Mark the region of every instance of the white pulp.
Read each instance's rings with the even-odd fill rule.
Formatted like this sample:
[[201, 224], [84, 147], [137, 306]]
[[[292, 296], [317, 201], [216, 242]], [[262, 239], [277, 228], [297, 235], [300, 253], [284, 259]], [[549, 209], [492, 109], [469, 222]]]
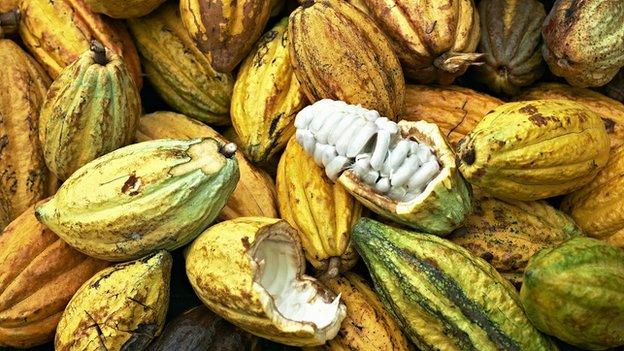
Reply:
[[326, 175], [334, 182], [343, 170], [350, 169], [366, 184], [376, 191], [396, 201], [410, 201], [422, 193], [426, 187], [440, 172], [440, 166], [435, 155], [426, 144], [401, 137], [397, 124], [385, 117], [381, 117], [377, 111], [365, 109], [360, 106], [350, 105], [344, 102], [325, 99], [305, 108], [298, 113], [295, 121], [296, 139], [308, 154], [314, 157], [316, 163], [325, 168]]

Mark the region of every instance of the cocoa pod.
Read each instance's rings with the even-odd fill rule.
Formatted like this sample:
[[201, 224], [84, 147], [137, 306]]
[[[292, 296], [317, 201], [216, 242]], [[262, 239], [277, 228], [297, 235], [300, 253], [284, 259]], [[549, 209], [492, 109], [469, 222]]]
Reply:
[[241, 65], [233, 92], [231, 111], [232, 124], [240, 138], [242, 149], [246, 156], [253, 162], [262, 163], [267, 161], [283, 149], [295, 130], [294, 125], [295, 116], [305, 105], [307, 101], [297, 79], [294, 75], [290, 59], [288, 31], [288, 19], [285, 18], [269, 31], [263, 35], [250, 54]]
[[230, 74], [216, 72], [212, 67], [208, 58], [198, 49], [182, 25], [179, 9], [175, 3], [170, 2], [165, 4], [149, 15], [141, 18], [129, 20], [129, 25], [142, 58], [143, 66], [147, 77], [163, 100], [179, 112], [207, 123], [219, 125], [229, 124], [229, 111], [234, 79]]
[[37, 63], [15, 43], [7, 39], [0, 39], [0, 78], [0, 229], [22, 213], [33, 204], [49, 195], [46, 186], [47, 172], [38, 135], [39, 111], [44, 99], [50, 80], [47, 75]]
[[[229, 198], [218, 219], [225, 220], [241, 217], [256, 216], [275, 218], [279, 217], [277, 207], [276, 191], [274, 182], [266, 173], [249, 162], [240, 151], [236, 151], [236, 156], [239, 165], [240, 179], [233, 193]], [[182, 115], [170, 112], [157, 112], [141, 117], [137, 133], [137, 141], [141, 142], [150, 140], [167, 138], [184, 139], [211, 137], [225, 143], [229, 142], [211, 128], [199, 122]]]
[[82, 0], [22, 0], [20, 6], [22, 18], [20, 22], [19, 32], [23, 42], [33, 56], [46, 70], [53, 79], [57, 77], [62, 69], [77, 60], [82, 53], [89, 49], [92, 40], [97, 40], [123, 58], [134, 79], [136, 85], [140, 90], [142, 83], [141, 66], [137, 52], [130, 36], [122, 23], [92, 12]]
[[404, 113], [399, 117], [404, 120], [413, 121], [423, 120], [438, 125], [441, 130], [453, 147], [474, 128], [484, 116], [495, 108], [503, 104], [501, 100], [483, 93], [467, 88], [456, 86], [435, 86], [413, 85], [407, 84], [406, 91]]
[[0, 12], [6, 12], [14, 9], [18, 7], [21, 0], [2, 0], [4, 1], [0, 2]]
[[291, 58], [296, 76], [309, 100], [313, 102], [323, 99], [342, 100], [349, 104], [360, 105], [366, 108], [376, 110], [382, 115], [392, 119], [396, 118], [402, 110], [405, 91], [405, 83], [400, 64], [387, 38], [368, 16], [350, 4], [342, 1], [320, 0], [314, 3], [308, 2], [291, 13], [289, 23], [289, 31]]
[[541, 25], [546, 15], [543, 4], [536, 0], [482, 0], [479, 5], [481, 32], [479, 51], [485, 54], [485, 64], [475, 67], [475, 79], [483, 83], [496, 93], [503, 93], [509, 95], [516, 95], [522, 87], [528, 86], [540, 78], [544, 72], [544, 65], [541, 53]]
[[199, 49], [208, 55], [214, 68], [221, 72], [231, 72], [247, 55], [256, 41], [260, 36], [269, 18], [272, 8], [272, 1], [264, 0], [180, 0], [180, 7], [183, 24]]
[[426, 84], [430, 83], [451, 84], [455, 78], [463, 74], [469, 66], [479, 62], [483, 55], [475, 53], [479, 40], [480, 33], [479, 20], [479, 14], [472, 0], [455, 0], [441, 1], [419, 0], [362, 0], [366, 4], [375, 19], [390, 38], [407, 76], [419, 83]]
[[141, 17], [146, 15], [153, 11], [167, 0], [85, 0], [85, 2], [91, 9], [93, 11], [97, 13], [101, 13], [114, 18], [132, 18]]
[[0, 346], [23, 348], [33, 347], [53, 340], [58, 321], [69, 300], [85, 281], [107, 266], [107, 262], [88, 257], [75, 250], [59, 238], [36, 219], [33, 206], [12, 222], [0, 235]]
[[[59, 76], [50, 87], [41, 110], [39, 134], [46, 163], [51, 171], [60, 179], [65, 180], [79, 168], [98, 157], [113, 151], [128, 144], [133, 141], [141, 110], [141, 102], [139, 93], [123, 60], [116, 54], [94, 41], [90, 50], [86, 51], [78, 60], [62, 70]], [[82, 97], [77, 101], [76, 96]]]
[[624, 4], [619, 0], [558, 0], [555, 4], [543, 23], [542, 34], [544, 40], [543, 55], [551, 70], [555, 75], [565, 78], [571, 85], [581, 87], [596, 87], [604, 85], [610, 81], [624, 65], [624, 13]]

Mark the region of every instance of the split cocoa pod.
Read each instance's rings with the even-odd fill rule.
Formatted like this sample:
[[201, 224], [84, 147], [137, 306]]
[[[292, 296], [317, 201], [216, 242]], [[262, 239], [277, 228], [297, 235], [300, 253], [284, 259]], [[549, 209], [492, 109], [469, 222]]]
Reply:
[[[234, 191], [227, 201], [217, 219], [226, 220], [240, 217], [257, 216], [275, 218], [279, 217], [276, 191], [274, 182], [268, 174], [248, 161], [238, 149], [235, 154], [240, 169], [240, 179]], [[218, 140], [223, 143], [227, 143], [227, 140], [210, 127], [183, 115], [171, 112], [158, 112], [142, 116], [140, 120], [136, 139], [140, 142], [151, 140], [168, 138], [179, 139], [186, 139], [210, 137]]]
[[58, 322], [68, 302], [81, 285], [99, 271], [107, 266], [107, 262], [88, 257], [75, 250], [36, 220], [33, 206], [12, 222], [0, 235], [0, 347], [30, 348], [52, 341]]
[[101, 271], [83, 284], [70, 301], [59, 322], [54, 345], [56, 351], [85, 350], [108, 350], [112, 351], [131, 350], [146, 350], [149, 344], [163, 329], [169, 301], [169, 290], [172, 259], [170, 254], [165, 251], [160, 251], [138, 260], [115, 265]]
[[305, 259], [296, 230], [283, 220], [258, 217], [241, 217], [214, 225], [208, 229], [190, 245], [186, 254], [186, 273], [197, 295], [211, 310], [242, 329], [266, 339], [293, 346], [318, 346], [335, 337], [345, 316], [346, 309], [337, 296], [316, 280], [305, 275]]
[[146, 15], [153, 11], [167, 0], [84, 0], [91, 10], [97, 13], [101, 13], [114, 18], [132, 18], [141, 17]]
[[136, 86], [140, 89], [142, 85], [141, 64], [132, 40], [123, 23], [109, 19], [99, 14], [93, 13], [82, 0], [59, 0], [55, 1], [41, 0], [25, 0], [20, 3], [21, 17], [19, 31], [21, 39], [33, 56], [46, 70], [53, 79], [59, 75], [62, 69], [77, 60], [80, 55], [89, 49], [92, 40], [97, 40], [123, 58], [134, 80]]
[[50, 87], [41, 109], [39, 135], [47, 167], [60, 179], [64, 180], [85, 164], [101, 156], [133, 142], [141, 110], [141, 102], [139, 93], [125, 64], [121, 57], [106, 48], [99, 42], [93, 41], [90, 49], [81, 55], [79, 59], [62, 70], [60, 74]]

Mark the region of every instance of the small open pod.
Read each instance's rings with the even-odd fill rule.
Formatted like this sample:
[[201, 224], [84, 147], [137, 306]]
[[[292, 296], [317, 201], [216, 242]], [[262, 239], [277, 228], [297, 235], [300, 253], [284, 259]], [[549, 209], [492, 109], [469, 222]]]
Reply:
[[283, 220], [260, 217], [243, 217], [219, 223], [208, 229], [195, 240], [186, 253], [186, 269], [187, 275], [197, 295], [211, 310], [242, 329], [266, 339], [293, 346], [318, 346], [335, 337], [346, 314], [346, 308], [337, 296], [312, 278], [304, 275], [305, 259], [296, 230]]
[[402, 121], [397, 124], [380, 115], [377, 111], [347, 104], [341, 101], [323, 100], [302, 110], [296, 118], [297, 140], [309, 154], [313, 156], [317, 164], [324, 167], [329, 178], [340, 183], [354, 196], [371, 210], [392, 220], [432, 234], [445, 235], [460, 226], [471, 209], [470, 189], [457, 170], [455, 154], [437, 125], [423, 121], [414, 122]]

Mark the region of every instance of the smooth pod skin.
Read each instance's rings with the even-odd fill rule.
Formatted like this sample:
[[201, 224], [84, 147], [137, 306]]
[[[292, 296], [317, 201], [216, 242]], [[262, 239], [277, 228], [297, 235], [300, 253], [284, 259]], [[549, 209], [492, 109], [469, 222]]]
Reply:
[[393, 315], [408, 338], [421, 350], [427, 351], [442, 350], [520, 350], [525, 351], [556, 350], [554, 343], [532, 326], [522, 309], [519, 297], [513, 286], [496, 272], [494, 268], [465, 249], [439, 237], [402, 230], [363, 217], [355, 226], [353, 232], [355, 245], [371, 273], [376, 290], [385, 306]]
[[399, 118], [403, 120], [414, 121], [422, 120], [438, 125], [441, 131], [453, 147], [474, 128], [483, 117], [495, 108], [505, 103], [499, 99], [471, 89], [458, 86], [436, 86], [414, 85], [409, 84], [406, 86], [405, 105], [404, 113]]
[[584, 232], [589, 236], [606, 241], [616, 246], [624, 248], [624, 145], [612, 150], [608, 163], [592, 182], [565, 197], [562, 203], [562, 209], [570, 214]]
[[276, 179], [278, 200], [281, 217], [298, 229], [305, 254], [308, 261], [320, 272], [334, 276], [339, 272], [347, 271], [354, 266], [357, 261], [357, 254], [351, 244], [350, 233], [352, 226], [361, 216], [363, 207], [342, 185], [333, 183], [324, 172], [293, 138], [288, 144], [280, 160]]
[[54, 346], [56, 351], [89, 350], [106, 350], [110, 351], [135, 350], [146, 350], [150, 342], [162, 331], [169, 302], [169, 290], [172, 259], [170, 254], [165, 251], [160, 251], [135, 261], [118, 264], [103, 270], [84, 283], [72, 298], [62, 315], [56, 334]]
[[402, 63], [406, 76], [420, 84], [426, 84], [435, 83], [447, 85], [452, 83], [455, 78], [465, 73], [469, 66], [481, 61], [483, 55], [476, 52], [480, 34], [479, 15], [473, 0], [363, 0], [372, 16], [391, 40], [393, 47]]
[[605, 242], [590, 238], [575, 238], [553, 248], [543, 250], [532, 257], [525, 272], [524, 283], [520, 292], [520, 297], [527, 315], [535, 327], [572, 345], [589, 350], [604, 350], [624, 345], [624, 304], [622, 298], [624, 283], [624, 251]]
[[483, 83], [490, 89], [496, 93], [510, 95], [518, 94], [522, 88], [530, 85], [543, 75], [545, 68], [541, 52], [541, 26], [546, 14], [544, 7], [538, 0], [482, 0], [479, 4], [479, 8], [481, 27], [481, 37], [478, 51], [484, 53], [485, 64], [475, 67], [474, 78]]
[[[279, 217], [275, 184], [272, 178], [265, 172], [248, 161], [242, 153], [237, 150], [235, 155], [239, 165], [240, 179], [234, 191], [227, 201], [225, 206], [219, 215], [218, 220], [227, 220], [242, 217], [254, 216], [275, 218]], [[230, 142], [211, 128], [197, 121], [180, 114], [169, 112], [156, 112], [141, 117], [136, 138], [139, 142], [164, 138], [187, 139], [206, 137], [214, 138], [223, 143]]]
[[565, 78], [569, 84], [579, 87], [598, 87], [604, 85], [610, 81], [624, 65], [624, 16], [624, 4], [619, 0], [558, 0], [555, 4], [543, 23], [542, 32], [544, 43], [542, 53], [550, 69], [555, 75]]
[[565, 84], [557, 83], [541, 83], [524, 91], [517, 99], [518, 101], [535, 100], [561, 99], [574, 101], [583, 104], [589, 109], [599, 114], [603, 121], [611, 142], [611, 149], [624, 144], [624, 104], [590, 89], [574, 87]]
[[134, 144], [117, 150], [95, 160], [81, 168], [68, 179], [50, 201], [38, 207], [36, 211], [38, 219], [75, 248], [91, 256], [113, 261], [123, 261], [140, 257], [159, 249], [173, 250], [188, 243], [203, 231], [217, 216], [236, 186], [239, 176], [237, 161], [230, 152], [214, 139], [203, 139], [181, 140], [165, 139]]
[[295, 115], [306, 105], [307, 101], [298, 81], [294, 74], [290, 59], [288, 29], [288, 18], [284, 18], [270, 30], [264, 34], [256, 44], [251, 52], [241, 65], [234, 88], [232, 99], [231, 113], [232, 123], [240, 139], [243, 151], [253, 163], [265, 163], [281, 151], [295, 131], [294, 124]]
[[256, 41], [261, 35], [272, 11], [272, 2], [267, 0], [181, 0], [180, 9], [184, 26], [199, 49], [208, 56], [213, 67], [220, 72], [231, 72], [247, 55]]
[[197, 47], [183, 26], [178, 6], [174, 3], [168, 2], [150, 15], [128, 21], [129, 27], [133, 35], [141, 57], [146, 76], [159, 95], [171, 106], [176, 110], [188, 116], [210, 124], [223, 125], [230, 123], [229, 112], [234, 79], [231, 74], [217, 72], [211, 65], [210, 61]]
[[48, 174], [38, 136], [39, 112], [44, 100], [47, 89], [51, 82], [48, 76], [38, 64], [13, 41], [6, 39], [0, 39], [0, 72], [0, 229], [5, 227], [10, 221], [16, 218], [33, 204], [49, 195], [46, 185]]
[[571, 192], [590, 182], [605, 165], [609, 157], [609, 139], [603, 122], [599, 115], [582, 104], [566, 100], [537, 100], [531, 101], [508, 103], [497, 108], [487, 115], [459, 145], [459, 168], [464, 177], [472, 184], [480, 187], [486, 192], [499, 198], [528, 201], [543, 199]]
[[107, 266], [107, 262], [88, 257], [72, 248], [36, 219], [33, 206], [12, 222], [0, 235], [0, 347], [30, 348], [52, 341], [59, 320], [68, 302], [82, 284], [96, 273]]
[[62, 69], [75, 61], [84, 52], [89, 49], [92, 40], [97, 40], [123, 58], [138, 88], [142, 88], [141, 64], [135, 47], [129, 34], [123, 24], [92, 12], [82, 0], [59, 0], [55, 1], [41, 0], [23, 0], [20, 5], [21, 17], [19, 31], [21, 39], [32, 55], [44, 68], [53, 79], [59, 75]]
[[[41, 109], [39, 135], [47, 167], [60, 179], [65, 180], [79, 168], [98, 157], [113, 151], [128, 144], [133, 141], [141, 111], [141, 101], [139, 93], [125, 64], [121, 57], [98, 44], [94, 44], [91, 49], [82, 54], [79, 59], [61, 71], [60, 75], [51, 85]], [[77, 102], [76, 97], [81, 97]]]
[[342, 1], [321, 0], [301, 6], [291, 13], [289, 23], [289, 33], [291, 60], [297, 78], [309, 101], [313, 103], [323, 99], [343, 100], [347, 103], [375, 110], [391, 119], [396, 119], [402, 110], [405, 92], [405, 82], [400, 64], [387, 38], [370, 18], [349, 3]]
[[167, 0], [85, 0], [85, 3], [90, 7], [93, 12], [101, 13], [114, 18], [132, 18], [141, 17], [146, 15], [153, 11]]

